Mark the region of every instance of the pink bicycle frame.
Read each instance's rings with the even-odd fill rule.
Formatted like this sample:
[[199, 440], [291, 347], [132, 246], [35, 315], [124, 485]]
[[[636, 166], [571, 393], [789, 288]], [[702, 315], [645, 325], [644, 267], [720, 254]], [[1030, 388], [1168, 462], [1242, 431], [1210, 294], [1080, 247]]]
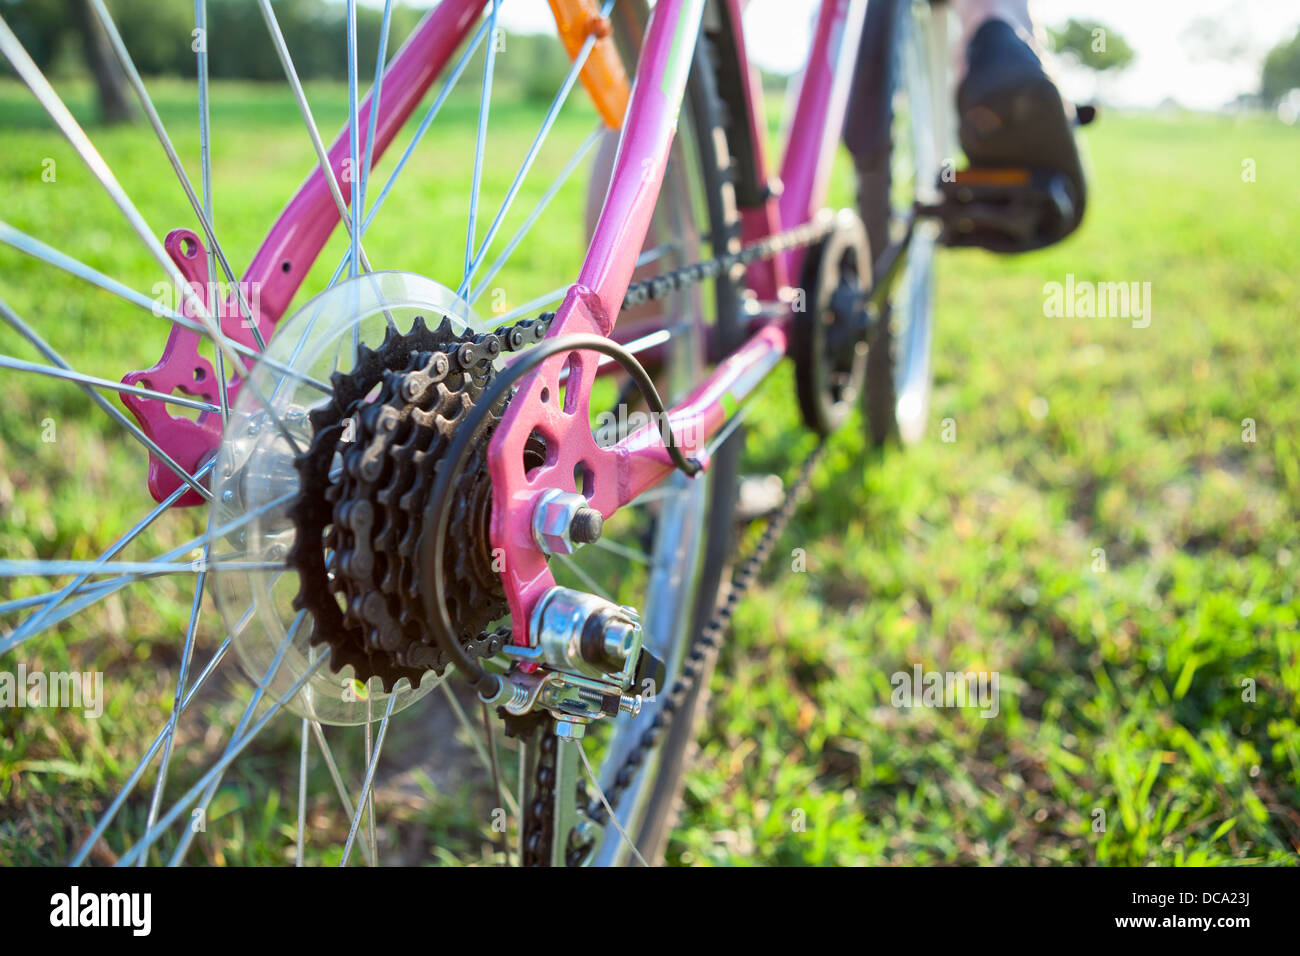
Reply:
[[[555, 580], [532, 535], [533, 505], [548, 488], [578, 491], [575, 474], [582, 474], [590, 504], [607, 517], [670, 474], [673, 467], [657, 425], [649, 424], [609, 447], [598, 446], [590, 428], [588, 401], [598, 364], [596, 354], [576, 352], [555, 354], [523, 379], [489, 445], [489, 467], [493, 482], [492, 545], [505, 553], [503, 580], [514, 623], [514, 642], [528, 645], [531, 609]], [[703, 17], [705, 0], [659, 0], [651, 11], [606, 198], [577, 282], [570, 288], [549, 330], [550, 337], [580, 332], [611, 336], [658, 198]], [[823, 0], [778, 180], [769, 177], [763, 161], [766, 148], [761, 85], [746, 55], [740, 23], [745, 0], [718, 0], [734, 27], [735, 55], [747, 85], [745, 127], [765, 202], [741, 211], [743, 236], [747, 242], [805, 223], [825, 204], [830, 165], [841, 130], [866, 0]], [[788, 313], [781, 311], [782, 292], [799, 273], [803, 256], [796, 250], [751, 266], [746, 281], [767, 307], [768, 320], [668, 414], [669, 425], [685, 453], [706, 462], [705, 448], [786, 354]], [[278, 219], [243, 279], [260, 290], [253, 318], [267, 339], [340, 218], [322, 170], [314, 170]], [[443, 0], [425, 19], [386, 70], [373, 155], [377, 161], [487, 6], [487, 0]], [[220, 443], [220, 417], [211, 412], [196, 422], [170, 415], [159, 401], [124, 398], [145, 432], [192, 472]], [[174, 327], [162, 360], [152, 369], [126, 376], [217, 400], [215, 378], [196, 351], [197, 333]], [[185, 276], [203, 285], [207, 279], [194, 233], [178, 230], [166, 244]], [[178, 477], [151, 460], [149, 488], [159, 501], [180, 485]], [[544, 438], [546, 463], [526, 474], [524, 444], [535, 431]], [[330, 163], [340, 180], [349, 151], [346, 127], [329, 150]], [[220, 313], [234, 318], [223, 330], [246, 345], [252, 339], [231, 302]], [[359, 110], [361, 147], [365, 148], [369, 96]], [[188, 493], [181, 503], [197, 503], [197, 495]]]
[[[523, 379], [491, 441], [489, 459], [493, 488], [492, 545], [505, 554], [503, 577], [517, 644], [530, 644], [531, 610], [554, 582], [546, 558], [532, 536], [532, 513], [537, 497], [550, 488], [579, 491], [575, 475], [585, 475], [582, 491], [605, 518], [672, 473], [673, 467], [657, 424], [650, 423], [610, 447], [599, 447], [591, 433], [588, 400], [598, 366], [595, 355], [574, 352], [552, 356]], [[651, 13], [607, 196], [577, 283], [570, 289], [551, 326], [550, 337], [579, 332], [610, 336], [645, 239], [667, 162], [704, 9], [704, 0], [660, 0]], [[857, 44], [865, 14], [865, 0], [826, 0], [820, 8], [809, 65], [803, 80], [782, 171], [785, 188], [781, 198], [745, 215], [745, 238], [755, 239], [808, 221], [825, 203], [829, 171], [842, 126]], [[687, 455], [703, 459], [706, 446], [787, 352], [785, 321], [772, 321], [758, 330], [668, 415], [668, 424]], [[742, 32], [736, 29], [737, 46], [748, 84], [748, 130], [761, 173], [765, 144], [759, 83], [744, 54]], [[770, 293], [799, 271], [801, 256], [792, 251], [765, 270], [752, 270], [751, 282]], [[541, 435], [547, 451], [545, 464], [529, 472], [524, 467], [524, 446], [533, 433]], [[727, 0], [727, 14], [740, 26], [741, 0]]]

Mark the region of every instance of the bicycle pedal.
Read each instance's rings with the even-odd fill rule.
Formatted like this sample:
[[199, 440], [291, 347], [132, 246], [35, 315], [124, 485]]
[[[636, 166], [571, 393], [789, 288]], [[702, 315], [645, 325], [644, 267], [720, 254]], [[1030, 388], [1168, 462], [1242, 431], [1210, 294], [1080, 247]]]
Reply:
[[981, 247], [997, 252], [1019, 252], [1040, 248], [1061, 239], [1076, 226], [1081, 212], [1074, 188], [1066, 176], [1057, 171], [1014, 167], [971, 167], [939, 181], [940, 202], [918, 208], [918, 215], [935, 217], [942, 225], [940, 243], [954, 247]]

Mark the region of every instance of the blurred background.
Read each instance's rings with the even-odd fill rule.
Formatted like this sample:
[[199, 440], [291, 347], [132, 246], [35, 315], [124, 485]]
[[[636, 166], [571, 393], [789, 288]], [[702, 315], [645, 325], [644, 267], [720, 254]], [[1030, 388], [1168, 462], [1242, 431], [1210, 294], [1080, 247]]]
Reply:
[[[1300, 644], [1295, 560], [1300, 482], [1300, 186], [1300, 3], [1257, 0], [1047, 0], [1036, 5], [1067, 95], [1101, 106], [1100, 120], [1083, 133], [1092, 178], [1088, 219], [1061, 246], [1016, 258], [950, 251], [938, 260], [932, 434], [915, 449], [870, 456], [856, 418], [835, 440], [807, 500], [756, 589], [735, 616], [668, 861], [683, 864], [1296, 863], [1300, 849]], [[30, 653], [28, 667], [133, 667], [131, 680], [113, 683], [104, 722], [0, 711], [0, 862], [59, 862], [165, 720], [191, 594], [166, 582], [107, 600]], [[93, 559], [149, 507], [141, 457], [74, 387], [8, 375], [0, 415], [0, 556]], [[209, 0], [216, 226], [237, 272], [315, 159], [258, 12], [251, 0]], [[149, 295], [161, 276], [26, 88], [0, 66], [0, 218]], [[0, 12], [67, 101], [158, 234], [194, 222], [163, 155], [81, 0], [0, 0]], [[377, 266], [441, 276], [458, 274], [483, 52], [479, 51], [412, 166], [410, 192], [384, 213], [366, 247]], [[0, 249], [0, 295], [82, 370], [113, 379], [158, 360], [167, 326], [6, 247]], [[285, 720], [224, 783], [195, 852], [210, 862], [291, 863], [297, 727]], [[568, 64], [542, 0], [506, 0], [489, 156], [484, 195], [504, 193]], [[108, 4], [186, 163], [197, 169], [192, 3], [116, 0]], [[396, 862], [426, 862], [442, 822], [460, 813], [460, 783], [421, 759], [419, 714], [400, 727], [379, 771], [380, 838]], [[282, 0], [274, 4], [326, 139], [347, 117], [344, 4], [325, 0]], [[809, 0], [752, 0], [745, 27], [767, 83], [770, 126], [779, 133], [788, 76], [803, 61], [815, 4]], [[557, 229], [525, 246], [502, 278], [502, 312], [569, 280], [581, 259], [582, 186], [557, 198]], [[890, 674], [913, 668], [999, 672], [1001, 713], [892, 707]], [[811, 444], [799, 427], [791, 375], [770, 383], [752, 425], [746, 471], [786, 476]], [[1066, 280], [1151, 283], [1151, 322], [1048, 316], [1044, 286]], [[516, 208], [527, 211], [594, 125], [594, 112], [579, 93], [560, 119]], [[365, 3], [359, 14], [360, 75], [373, 76], [381, 4]], [[189, 513], [143, 539], [154, 554], [198, 531], [203, 516]], [[336, 234], [303, 289], [321, 289], [345, 245]], [[432, 4], [398, 4], [391, 50]], [[221, 684], [204, 717], [215, 725], [239, 713]], [[22, 598], [42, 583], [1, 579], [0, 600]], [[4, 326], [0, 353], [37, 357]], [[852, 181], [839, 169], [835, 200], [850, 205]], [[47, 419], [63, 438], [41, 441]]]

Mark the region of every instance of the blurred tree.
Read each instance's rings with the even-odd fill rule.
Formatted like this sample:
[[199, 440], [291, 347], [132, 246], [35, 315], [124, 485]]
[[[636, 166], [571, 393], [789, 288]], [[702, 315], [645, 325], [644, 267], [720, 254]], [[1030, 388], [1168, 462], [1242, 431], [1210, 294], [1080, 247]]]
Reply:
[[1269, 103], [1275, 102], [1292, 89], [1300, 88], [1300, 30], [1294, 37], [1277, 45], [1265, 58], [1262, 71], [1261, 86], [1261, 95]]
[[[110, 122], [129, 116], [130, 96], [114, 54], [86, 0], [0, 0], [0, 11], [43, 72], [62, 69], [69, 58], [59, 52], [77, 45], [79, 55], [71, 58], [96, 80], [102, 118]], [[109, 10], [138, 70], [145, 76], [168, 75], [192, 79], [196, 72], [193, 3], [188, 0], [112, 0]], [[212, 78], [283, 82], [283, 72], [256, 0], [207, 0], [209, 74]], [[346, 4], [324, 0], [273, 0], [274, 9], [298, 74], [304, 81], [347, 78], [346, 42]], [[571, 63], [555, 35], [499, 34], [494, 83], [507, 95], [535, 102], [551, 101]], [[383, 10], [370, 6], [357, 6], [358, 66], [365, 90], [374, 71]], [[387, 56], [391, 59], [419, 21], [422, 10], [395, 3]], [[468, 77], [481, 74], [485, 48], [479, 48], [461, 85], [475, 85]]]
[[1049, 29], [1049, 37], [1056, 52], [1073, 57], [1082, 65], [1102, 73], [1113, 70], [1122, 70], [1134, 60], [1136, 54], [1122, 36], [1112, 29], [1096, 21], [1070, 18], [1063, 29]]
[[50, 72], [62, 48], [75, 38], [80, 48], [82, 60], [95, 83], [100, 121], [107, 123], [121, 123], [133, 118], [125, 75], [117, 60], [107, 36], [90, 6], [89, 0], [0, 0], [0, 11], [42, 72]]
[[99, 20], [91, 9], [90, 0], [70, 0], [72, 20], [79, 35], [86, 64], [95, 83], [100, 121], [107, 124], [128, 123], [133, 117], [125, 75], [113, 50], [108, 36]]

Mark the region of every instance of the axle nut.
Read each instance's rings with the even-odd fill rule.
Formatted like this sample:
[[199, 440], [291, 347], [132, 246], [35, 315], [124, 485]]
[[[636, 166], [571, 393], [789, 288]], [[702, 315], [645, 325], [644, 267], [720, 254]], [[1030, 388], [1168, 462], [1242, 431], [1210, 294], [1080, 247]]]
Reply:
[[599, 539], [603, 528], [603, 519], [600, 512], [590, 507], [586, 498], [580, 494], [551, 489], [542, 493], [534, 507], [532, 524], [534, 538], [540, 550], [548, 554], [572, 554], [580, 545], [591, 543]]

